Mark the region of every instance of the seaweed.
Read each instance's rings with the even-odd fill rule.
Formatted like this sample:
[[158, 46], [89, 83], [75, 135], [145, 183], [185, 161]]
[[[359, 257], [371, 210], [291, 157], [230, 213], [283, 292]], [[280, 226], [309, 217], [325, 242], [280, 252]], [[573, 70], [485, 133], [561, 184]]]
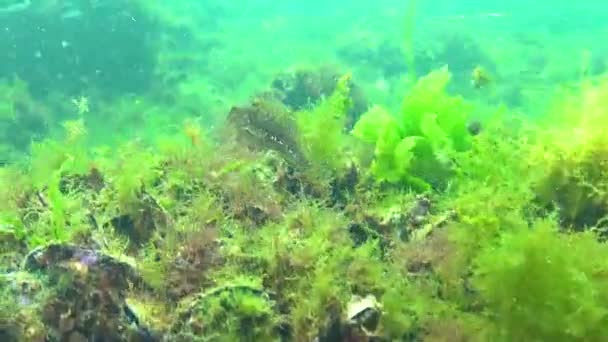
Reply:
[[[145, 327], [125, 301], [126, 292], [132, 284], [141, 291], [146, 291], [146, 286], [133, 268], [129, 265], [94, 250], [67, 244], [50, 244], [33, 250], [25, 257], [20, 272], [5, 275], [2, 280], [7, 286], [2, 288], [15, 292], [12, 297], [20, 301], [16, 306], [15, 318], [21, 316], [22, 321], [12, 325], [16, 338], [34, 339], [45, 338], [56, 339], [80, 339], [91, 336], [121, 340], [131, 338], [147, 338], [151, 341], [158, 340], [149, 329]], [[3, 292], [3, 301], [11, 297]], [[36, 316], [38, 323], [30, 322]], [[26, 325], [19, 327], [19, 323]]]
[[252, 341], [261, 340], [273, 341], [280, 340], [280, 336], [273, 310], [273, 302], [265, 291], [242, 280], [242, 284], [236, 283], [213, 289], [198, 295], [178, 314], [182, 317], [171, 329], [171, 338], [185, 340], [198, 340], [229, 339]]
[[230, 125], [236, 129], [239, 142], [245, 146], [263, 151], [270, 150], [277, 151], [284, 158], [293, 165], [305, 163], [306, 160], [295, 138], [297, 129], [295, 119], [291, 111], [284, 106], [279, 102], [271, 99], [261, 98], [253, 102], [252, 107], [242, 108], [235, 107], [231, 110], [227, 119]]
[[[604, 166], [608, 157], [607, 142], [604, 132], [606, 126], [604, 104], [604, 96], [608, 88], [608, 84], [604, 79], [594, 83], [587, 79], [583, 79], [581, 89], [577, 91], [558, 91], [559, 98], [552, 104], [549, 112], [541, 123], [549, 127], [538, 134], [539, 145], [530, 156], [531, 162], [545, 164], [547, 172], [537, 183], [535, 187], [538, 204], [558, 210], [562, 224], [566, 229], [583, 230], [593, 227], [601, 228], [607, 212], [606, 207], [606, 187]], [[551, 125], [545, 123], [551, 121]]]
[[299, 145], [313, 172], [320, 176], [328, 172], [330, 177], [344, 167], [345, 161], [342, 157], [344, 155], [345, 145], [347, 141], [344, 132], [346, 125], [346, 116], [352, 105], [350, 94], [350, 86], [351, 76], [347, 74], [339, 79], [332, 94], [321, 102], [311, 110], [300, 111], [296, 114], [298, 131]]
[[471, 107], [462, 97], [446, 95], [445, 88], [451, 77], [446, 66], [421, 78], [410, 91], [404, 100], [400, 114], [394, 117], [385, 109], [380, 106], [375, 106], [362, 116], [353, 129], [353, 135], [368, 144], [374, 145], [374, 158], [371, 168], [372, 175], [379, 181], [387, 181], [393, 183], [405, 183], [419, 191], [444, 188], [454, 170], [453, 159], [456, 152], [463, 151], [470, 147], [470, 135], [467, 130], [467, 122]]
[[[337, 67], [329, 65], [325, 65], [320, 67], [298, 68], [278, 74], [272, 82], [271, 86], [270, 95], [278, 99], [284, 104], [292, 110], [299, 111], [310, 109], [318, 105], [326, 98], [332, 95], [340, 85], [338, 81], [342, 75]], [[350, 76], [348, 80], [343, 80], [341, 83], [349, 88], [348, 96], [350, 100], [350, 105], [346, 112], [345, 124], [346, 128], [351, 128], [361, 115], [366, 111], [369, 104], [365, 94], [358, 83], [357, 84]]]
[[[93, 106], [94, 114], [63, 123], [63, 136], [34, 142], [30, 158], [21, 164], [0, 167], [0, 290], [0, 337], [9, 340], [124, 340], [377, 341], [600, 340], [605, 334], [605, 254], [603, 218], [605, 210], [604, 84], [582, 84], [582, 92], [570, 93], [545, 118], [516, 117], [507, 107], [494, 108], [475, 102], [490, 119], [477, 119], [472, 102], [446, 92], [452, 74], [445, 67], [419, 79], [407, 92], [400, 111], [393, 114], [379, 104], [372, 107], [352, 126], [350, 120], [358, 116], [356, 86], [349, 72], [338, 78], [334, 70], [320, 69], [289, 72], [273, 82], [273, 90], [229, 111], [225, 125], [214, 128], [194, 111], [203, 81], [189, 78], [194, 100], [172, 109], [152, 102], [148, 97], [127, 97]], [[119, 135], [133, 127], [129, 120], [157, 117], [154, 130], [138, 129], [133, 140], [99, 138], [96, 124], [107, 119], [119, 123], [114, 132]], [[236, 72], [223, 81], [232, 82], [241, 77]]]
[[500, 235], [498, 244], [485, 247], [476, 259], [474, 283], [486, 305], [486, 315], [495, 327], [495, 335], [498, 339], [507, 341], [521, 339], [566, 341], [576, 339], [595, 341], [601, 340], [606, 333], [605, 323], [607, 316], [604, 302], [607, 298], [601, 289], [606, 285], [606, 268], [600, 261], [606, 257], [606, 246], [598, 242], [596, 236], [590, 233], [576, 235], [570, 234], [561, 235], [553, 221], [537, 221], [530, 229], [526, 227]]
[[3, 138], [0, 142], [0, 160], [5, 163], [9, 161], [14, 161], [19, 154], [27, 150], [31, 140], [37, 140], [49, 133], [49, 125], [52, 119], [52, 114], [51, 110], [47, 104], [34, 98], [30, 92], [29, 85], [20, 78], [15, 76], [10, 81], [0, 77], [0, 125], [0, 134]]

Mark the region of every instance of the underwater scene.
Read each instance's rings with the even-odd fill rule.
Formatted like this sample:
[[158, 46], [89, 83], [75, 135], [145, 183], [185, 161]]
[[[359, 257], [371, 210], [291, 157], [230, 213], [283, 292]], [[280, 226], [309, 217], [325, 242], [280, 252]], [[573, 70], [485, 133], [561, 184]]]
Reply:
[[409, 341], [413, 342], [608, 341], [608, 44], [608, 6], [595, 2], [514, 0], [508, 2], [396, 0], [355, 1], [89, 0], [0, 0], [0, 342], [109, 341], [258, 341], [333, 342]]

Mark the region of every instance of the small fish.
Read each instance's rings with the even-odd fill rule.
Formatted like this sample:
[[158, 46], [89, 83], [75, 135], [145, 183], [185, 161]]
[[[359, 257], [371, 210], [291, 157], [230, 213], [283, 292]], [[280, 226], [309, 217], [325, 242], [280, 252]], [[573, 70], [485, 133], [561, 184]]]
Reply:
[[477, 89], [479, 89], [487, 85], [491, 82], [491, 79], [486, 70], [480, 66], [476, 66], [473, 70], [471, 74], [471, 84]]
[[477, 120], [471, 120], [467, 125], [467, 129], [470, 135], [474, 136], [478, 135], [481, 131], [482, 127], [481, 125], [481, 122]]
[[64, 20], [78, 18], [82, 16], [84, 14], [83, 13], [80, 9], [72, 8], [67, 8], [61, 13], [60, 18]]

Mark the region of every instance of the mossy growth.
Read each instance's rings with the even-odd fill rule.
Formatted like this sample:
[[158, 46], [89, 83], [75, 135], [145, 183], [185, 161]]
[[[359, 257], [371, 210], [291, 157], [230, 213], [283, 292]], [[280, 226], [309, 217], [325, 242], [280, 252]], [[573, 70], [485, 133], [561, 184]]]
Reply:
[[555, 223], [550, 220], [539, 220], [530, 228], [523, 226], [519, 229], [501, 234], [498, 243], [485, 246], [475, 260], [475, 273], [473, 282], [485, 305], [485, 312], [488, 320], [493, 323], [495, 340], [502, 341], [526, 340], [531, 341], [602, 341], [608, 333], [607, 322], [608, 318], [606, 286], [608, 281], [607, 274], [608, 268], [604, 262], [608, 256], [608, 246], [597, 241], [597, 237], [593, 233], [573, 234], [560, 234]]
[[199, 295], [181, 310], [180, 315], [187, 318], [171, 328], [173, 338], [197, 341], [208, 341], [212, 340], [227, 341], [241, 340], [248, 341], [279, 341], [278, 319], [273, 307], [273, 302], [263, 290], [258, 280], [242, 278], [229, 285], [211, 289]]
[[233, 231], [234, 238], [226, 241], [226, 266], [217, 272], [217, 277], [230, 279], [235, 274], [263, 275], [262, 281], [265, 289], [275, 300], [276, 312], [281, 318], [282, 335], [291, 340], [307, 340], [318, 338], [325, 341], [344, 338], [343, 324], [347, 321], [347, 305], [353, 296], [375, 296], [392, 310], [387, 311], [386, 327], [378, 329], [386, 329], [391, 336], [400, 337], [415, 325], [417, 309], [407, 305], [397, 308], [392, 305], [397, 298], [399, 303], [412, 303], [416, 300], [410, 296], [409, 283], [387, 263], [383, 261], [378, 239], [372, 239], [360, 245], [354, 244], [347, 229], [348, 222], [344, 216], [313, 203], [302, 202], [298, 204], [282, 222], [266, 225], [255, 232], [239, 230]]
[[338, 187], [342, 178], [353, 170], [352, 157], [348, 146], [352, 139], [346, 132], [348, 112], [352, 107], [351, 89], [352, 85], [351, 76], [347, 74], [337, 80], [332, 93], [326, 97], [319, 99], [317, 104], [303, 107], [295, 111], [269, 94], [263, 94], [253, 100], [251, 105], [242, 107], [233, 107], [229, 114], [226, 129], [221, 140], [224, 147], [232, 144], [243, 159], [253, 158], [242, 153], [248, 151], [257, 155], [255, 159], [274, 159], [274, 164], [280, 164], [279, 168], [283, 170], [283, 176], [276, 177], [278, 182], [288, 181], [287, 191], [293, 195], [312, 195], [319, 198], [324, 198]]
[[337, 66], [329, 64], [320, 66], [310, 67], [302, 66], [277, 74], [272, 82], [270, 92], [289, 108], [295, 111], [310, 110], [329, 97], [335, 92], [337, 86], [344, 86], [345, 81], [344, 76], [348, 77], [348, 95], [351, 101], [345, 121], [346, 127], [351, 128], [360, 115], [367, 109], [368, 103], [366, 97], [359, 84], [352, 80], [350, 76], [343, 75]]
[[6, 143], [6, 147], [0, 148], [0, 161], [7, 162], [10, 158], [10, 150], [17, 150], [21, 152], [26, 151], [30, 144], [31, 140], [40, 138], [44, 135], [48, 133], [48, 127], [53, 118], [50, 109], [44, 104], [33, 98], [29, 90], [28, 84], [18, 77], [14, 77], [12, 80], [0, 79], [0, 136], [2, 136], [2, 144]]
[[46, 331], [45, 327], [38, 317], [42, 309], [38, 302], [48, 299], [50, 293], [42, 288], [42, 281], [39, 276], [32, 275], [25, 272], [15, 272], [0, 275], [0, 339], [7, 342], [28, 341], [35, 341], [44, 340]]
[[160, 298], [176, 301], [215, 284], [212, 274], [216, 267], [223, 265], [223, 258], [220, 252], [220, 244], [219, 237], [223, 229], [227, 229], [231, 223], [227, 216], [222, 210], [217, 198], [209, 193], [203, 192], [193, 199], [187, 208], [180, 208], [171, 212], [180, 213], [172, 224], [170, 229], [163, 228], [156, 230], [147, 244], [139, 249], [137, 261], [138, 269], [142, 276], [156, 291]]
[[0, 215], [6, 222], [2, 222], [13, 228], [15, 234], [31, 248], [44, 244], [49, 241], [69, 241], [78, 236], [85, 235], [88, 228], [86, 202], [76, 179], [87, 173], [89, 160], [87, 148], [83, 145], [86, 138], [86, 131], [81, 120], [69, 121], [64, 124], [65, 133], [63, 140], [57, 141], [49, 139], [32, 144], [32, 154], [26, 171], [18, 166], [14, 166], [6, 169], [7, 181], [12, 180], [14, 183], [7, 188], [14, 192], [5, 200], [7, 207]]
[[10, 167], [4, 167], [0, 168], [0, 229], [11, 229], [21, 238], [25, 236], [24, 225], [21, 219], [23, 206], [27, 202], [33, 187], [29, 178], [24, 172], [16, 167], [12, 166]]
[[[552, 170], [588, 170], [574, 183], [582, 195], [572, 199], [603, 208], [603, 155], [601, 86], [588, 87], [582, 97], [568, 98], [567, 117], [580, 108], [594, 115], [569, 142], [563, 122], [543, 123], [531, 129], [523, 121], [506, 121], [501, 113], [472, 137], [465, 126], [470, 105], [461, 98], [444, 93], [450, 74], [443, 68], [419, 80], [404, 101], [403, 112], [395, 117], [380, 107], [373, 107], [354, 128], [353, 135], [374, 150], [360, 158], [371, 157], [371, 176], [381, 182], [359, 182], [359, 169], [343, 166], [360, 150], [352, 145], [343, 120], [350, 104], [348, 76], [340, 79], [334, 93], [315, 106], [295, 113], [276, 103], [257, 100], [248, 108], [234, 108], [231, 118], [241, 136], [223, 136], [218, 144], [207, 138], [197, 120], [186, 120], [182, 132], [162, 137], [155, 149], [139, 141], [91, 151], [86, 149], [84, 121], [67, 122], [64, 141], [45, 141], [35, 145], [29, 173], [11, 167], [0, 169], [1, 232], [10, 251], [1, 258], [3, 272], [14, 272], [16, 258], [26, 249], [56, 241], [56, 248], [72, 256], [63, 264], [76, 274], [93, 270], [88, 264], [100, 251], [118, 261], [144, 285], [122, 284], [114, 308], [107, 316], [121, 319], [116, 329], [134, 325], [131, 311], [122, 306], [125, 295], [142, 310], [141, 319], [158, 328], [167, 340], [353, 341], [378, 339], [488, 341], [513, 340], [596, 340], [605, 334], [605, 247], [592, 232], [563, 234], [547, 205], [554, 194], [549, 185], [557, 178]], [[75, 292], [67, 291], [77, 278], [59, 277], [53, 313], [60, 318], [70, 308], [80, 308], [98, 287], [82, 286]], [[353, 184], [337, 205], [332, 191], [308, 191], [313, 185], [326, 185], [353, 170]], [[49, 264], [49, 258], [39, 254], [33, 274]], [[363, 298], [372, 303], [353, 313], [349, 310]], [[12, 297], [0, 303], [0, 309], [19, 303]], [[52, 331], [57, 322], [46, 320], [42, 324]], [[375, 324], [360, 321], [370, 314]], [[76, 259], [73, 251], [88, 251]], [[0, 316], [13, 323], [15, 317]]]
[[306, 159], [315, 173], [319, 175], [329, 172], [335, 172], [345, 167], [344, 153], [347, 140], [345, 132], [347, 115], [352, 105], [350, 93], [351, 74], [347, 74], [338, 79], [336, 86], [332, 94], [310, 110], [301, 111], [296, 114], [298, 126], [299, 144]]
[[538, 145], [530, 157], [530, 163], [543, 163], [547, 171], [545, 176], [540, 180], [535, 188], [539, 203], [549, 208], [558, 209], [563, 227], [580, 230], [596, 226], [603, 227], [608, 210], [608, 186], [606, 168], [608, 164], [608, 139], [605, 133], [608, 128], [606, 105], [606, 98], [608, 94], [608, 81], [604, 79], [597, 82], [584, 82], [579, 91], [565, 90], [557, 92], [558, 98], [548, 113], [539, 124]]
[[46, 139], [42, 141], [32, 143], [29, 170], [30, 178], [35, 186], [38, 190], [43, 189], [48, 185], [50, 175], [58, 172], [60, 177], [67, 174], [78, 175], [86, 174], [89, 170], [89, 164], [91, 160], [87, 146], [88, 132], [83, 119], [65, 121], [62, 126], [63, 130], [61, 138], [57, 139]]
[[91, 170], [98, 175], [100, 186], [95, 192], [92, 200], [95, 204], [97, 216], [96, 220], [98, 226], [112, 226], [119, 232], [128, 236], [133, 247], [146, 242], [154, 232], [157, 225], [163, 225], [165, 218], [163, 208], [159, 204], [154, 192], [154, 184], [160, 180], [162, 174], [158, 166], [158, 155], [150, 148], [140, 144], [134, 140], [122, 145], [115, 149], [100, 150], [96, 157]]

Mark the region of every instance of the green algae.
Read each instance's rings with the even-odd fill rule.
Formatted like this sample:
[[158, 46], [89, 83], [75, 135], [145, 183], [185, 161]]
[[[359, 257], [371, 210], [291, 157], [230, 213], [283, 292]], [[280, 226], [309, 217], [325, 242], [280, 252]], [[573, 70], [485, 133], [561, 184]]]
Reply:
[[414, 187], [425, 189], [444, 187], [451, 173], [451, 160], [455, 152], [466, 150], [469, 146], [470, 135], [466, 129], [470, 107], [462, 98], [447, 94], [445, 89], [451, 77], [446, 66], [420, 79], [410, 90], [404, 101], [399, 115], [393, 116], [381, 107], [374, 107], [366, 113], [353, 129], [353, 134], [364, 141], [373, 145], [375, 157], [372, 166], [374, 176], [379, 180], [396, 183], [405, 182]]

